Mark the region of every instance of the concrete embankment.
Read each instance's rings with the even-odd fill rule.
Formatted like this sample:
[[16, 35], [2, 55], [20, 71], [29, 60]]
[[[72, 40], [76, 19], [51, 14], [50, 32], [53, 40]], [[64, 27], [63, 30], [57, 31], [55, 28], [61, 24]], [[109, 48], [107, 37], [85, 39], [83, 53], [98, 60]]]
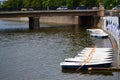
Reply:
[[[110, 36], [109, 36], [109, 38], [113, 47], [113, 51], [114, 51], [114, 59], [118, 59], [116, 60], [115, 64], [117, 64], [117, 68], [120, 68], [120, 45], [119, 45], [120, 43], [119, 43], [119, 36], [116, 34], [117, 31], [120, 31], [114, 25], [110, 24], [110, 25], [106, 24], [106, 20], [102, 18], [101, 19], [99, 24], [99, 28], [101, 26], [102, 29], [105, 30], [107, 33], [109, 33]], [[111, 28], [110, 29], [108, 29], [108, 26], [110, 27], [110, 25], [111, 25]], [[114, 21], [114, 20], [113, 20]], [[107, 25], [108, 25], [108, 26]], [[113, 28], [114, 27], [114, 28]]]

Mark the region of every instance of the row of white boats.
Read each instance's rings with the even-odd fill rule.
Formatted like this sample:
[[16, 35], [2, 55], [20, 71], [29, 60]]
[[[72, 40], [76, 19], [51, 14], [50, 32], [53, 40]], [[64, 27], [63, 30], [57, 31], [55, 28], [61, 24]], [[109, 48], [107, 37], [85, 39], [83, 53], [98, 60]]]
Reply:
[[90, 34], [91, 37], [102, 38], [107, 38], [108, 36], [108, 34], [101, 29], [87, 29], [87, 30]]
[[72, 58], [68, 58], [64, 59], [64, 62], [61, 62], [60, 65], [62, 68], [63, 69], [81, 69], [96, 68], [96, 67], [99, 68], [110, 67], [112, 63], [112, 55], [113, 51], [112, 53], [112, 48], [85, 48], [80, 52], [76, 55], [76, 56]]

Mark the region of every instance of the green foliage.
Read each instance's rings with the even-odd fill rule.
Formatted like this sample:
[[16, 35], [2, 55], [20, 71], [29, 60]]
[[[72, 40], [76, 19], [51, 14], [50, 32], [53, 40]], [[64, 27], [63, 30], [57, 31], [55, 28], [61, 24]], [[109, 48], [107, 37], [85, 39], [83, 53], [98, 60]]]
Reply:
[[108, 9], [110, 9], [120, 4], [120, 0], [104, 0], [105, 7]]
[[75, 1], [71, 0], [66, 0], [66, 5], [69, 7], [73, 7], [73, 2]]
[[18, 6], [18, 1], [16, 0], [8, 0], [8, 1], [4, 3], [3, 7], [10, 8], [14, 8]]
[[22, 4], [23, 4], [24, 8], [25, 7], [31, 6], [32, 2], [31, 0], [24, 0]]
[[[74, 8], [78, 6], [82, 6], [82, 5], [90, 7], [96, 6], [100, 6], [99, 5], [100, 0], [8, 0], [7, 3], [6, 1], [2, 7], [8, 8], [12, 8], [25, 7], [49, 7], [47, 6], [51, 7], [50, 6], [55, 7], [62, 6], [60, 5], [65, 5], [69, 7], [74, 7]], [[119, 4], [120, 4], [120, 0], [103, 0], [105, 5], [105, 8], [109, 9]]]

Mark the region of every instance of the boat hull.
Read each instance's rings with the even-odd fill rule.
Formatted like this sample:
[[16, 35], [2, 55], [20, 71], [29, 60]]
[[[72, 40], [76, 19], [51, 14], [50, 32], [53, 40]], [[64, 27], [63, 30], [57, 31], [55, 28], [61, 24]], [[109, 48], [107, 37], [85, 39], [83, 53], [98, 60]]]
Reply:
[[91, 37], [100, 38], [108, 38], [108, 35], [103, 35], [91, 34]]
[[106, 63], [104, 64], [91, 65], [83, 65], [85, 66], [81, 65], [63, 65], [61, 66], [63, 70], [64, 69], [78, 69], [87, 70], [89, 68], [106, 68], [111, 66], [111, 63]]

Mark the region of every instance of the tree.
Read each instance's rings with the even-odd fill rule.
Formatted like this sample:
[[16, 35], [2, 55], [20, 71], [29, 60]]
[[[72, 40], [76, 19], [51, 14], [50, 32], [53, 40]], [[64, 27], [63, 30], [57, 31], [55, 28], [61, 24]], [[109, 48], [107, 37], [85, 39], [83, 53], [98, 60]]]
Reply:
[[[99, 6], [99, 2], [102, 0], [8, 0], [8, 1], [4, 3], [3, 7], [10, 8], [22, 7], [20, 6], [25, 7], [49, 7], [47, 6], [52, 7], [57, 7], [63, 5], [65, 5], [72, 8], [72, 7], [76, 8], [75, 7], [83, 5], [88, 7]], [[107, 9], [112, 7], [120, 3], [120, 0], [103, 0], [106, 8], [107, 8]]]
[[14, 8], [18, 6], [17, 4], [17, 0], [8, 0], [8, 1], [4, 3], [3, 7], [10, 8]]
[[4, 3], [2, 7], [5, 8], [20, 8], [20, 7], [23, 2], [23, 0], [9, 0], [5, 2]]
[[73, 0], [66, 0], [66, 5], [69, 7], [73, 7]]
[[43, 5], [42, 4], [44, 0], [33, 0], [31, 3], [31, 7], [43, 7]]
[[106, 9], [110, 9], [120, 4], [120, 0], [104, 0], [105, 7]]
[[23, 7], [27, 7], [31, 6], [32, 1], [30, 0], [24, 0], [23, 3]]

